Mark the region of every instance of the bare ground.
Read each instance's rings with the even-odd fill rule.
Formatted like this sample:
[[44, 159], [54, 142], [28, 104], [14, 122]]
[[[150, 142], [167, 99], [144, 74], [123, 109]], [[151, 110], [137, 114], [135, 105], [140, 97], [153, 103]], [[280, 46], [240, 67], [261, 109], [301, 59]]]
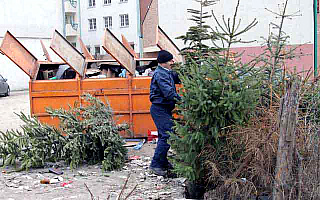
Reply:
[[[128, 157], [138, 156], [126, 163], [126, 165], [121, 171], [103, 172], [100, 165], [95, 165], [91, 166], [85, 165], [79, 168], [72, 170], [62, 162], [54, 165], [64, 172], [63, 175], [59, 175], [61, 179], [57, 183], [51, 184], [41, 184], [39, 180], [46, 179], [52, 179], [58, 175], [49, 172], [48, 167], [20, 172], [11, 172], [13, 167], [6, 167], [1, 169], [0, 178], [0, 199], [11, 200], [65, 200], [69, 199], [86, 200], [95, 199], [106, 200], [110, 194], [110, 199], [117, 199], [129, 175], [127, 186], [123, 191], [120, 199], [125, 199], [128, 194], [132, 191], [128, 198], [132, 200], [157, 199], [179, 199], [183, 198], [184, 184], [184, 179], [180, 178], [165, 178], [153, 175], [148, 169], [154, 150], [155, 144], [146, 143], [139, 151], [129, 147], [129, 153]], [[28, 91], [19, 91], [17, 92], [12, 92], [10, 97], [0, 97], [0, 108], [1, 114], [0, 127], [0, 131], [4, 132], [8, 129], [18, 129], [22, 123], [19, 118], [14, 113], [24, 112], [26, 114], [30, 114], [29, 96]]]

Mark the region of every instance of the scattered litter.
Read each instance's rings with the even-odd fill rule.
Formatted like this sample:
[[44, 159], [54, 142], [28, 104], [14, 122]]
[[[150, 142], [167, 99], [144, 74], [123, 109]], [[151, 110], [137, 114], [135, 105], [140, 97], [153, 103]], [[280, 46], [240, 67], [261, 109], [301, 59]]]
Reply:
[[43, 184], [50, 184], [50, 179], [44, 179], [40, 180], [40, 183]]
[[69, 182], [64, 182], [59, 185], [62, 187], [70, 187], [71, 185], [70, 184], [74, 181], [67, 181]]
[[88, 176], [88, 173], [84, 171], [78, 171], [78, 174], [81, 176]]
[[137, 145], [132, 148], [136, 150], [137, 150], [141, 149], [144, 143], [145, 143], [145, 139], [144, 139], [140, 141]]
[[61, 175], [64, 173], [60, 170], [55, 168], [49, 168], [49, 172], [52, 173], [53, 173], [57, 175]]
[[142, 158], [139, 156], [131, 156], [130, 155], [129, 160], [136, 160]]
[[125, 144], [122, 146], [128, 147], [132, 147], [137, 145], [137, 143], [138, 145], [140, 141], [141, 143], [141, 139], [125, 139]]
[[57, 176], [51, 179], [50, 180], [50, 184], [53, 184], [58, 183], [63, 181], [63, 178], [59, 176]]
[[47, 179], [47, 178], [40, 180], [40, 183], [43, 184], [53, 184], [58, 183], [63, 181], [63, 178], [59, 176], [57, 176], [51, 179]]
[[244, 183], [248, 182], [247, 181], [247, 179], [245, 178], [241, 178], [241, 181]]

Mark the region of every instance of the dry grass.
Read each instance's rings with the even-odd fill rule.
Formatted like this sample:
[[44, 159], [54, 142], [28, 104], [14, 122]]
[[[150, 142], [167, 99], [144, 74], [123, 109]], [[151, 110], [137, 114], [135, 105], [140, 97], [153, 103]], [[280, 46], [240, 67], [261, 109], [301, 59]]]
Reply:
[[[278, 141], [279, 136], [278, 131], [278, 105], [271, 108], [257, 108], [256, 114], [245, 127], [238, 127], [222, 136], [224, 143], [222, 147], [218, 148], [210, 146], [205, 149], [202, 154], [206, 160], [206, 168], [208, 175], [207, 183], [212, 189], [204, 195], [206, 199], [250, 199], [257, 196], [266, 195], [271, 196], [274, 179], [274, 173], [276, 166], [276, 160]], [[316, 125], [310, 122], [310, 118], [308, 118], [309, 112], [300, 112], [296, 132], [297, 150], [302, 160], [295, 171], [300, 177], [296, 182], [296, 189], [293, 191], [294, 195], [301, 199], [320, 199], [320, 149], [318, 133]]]

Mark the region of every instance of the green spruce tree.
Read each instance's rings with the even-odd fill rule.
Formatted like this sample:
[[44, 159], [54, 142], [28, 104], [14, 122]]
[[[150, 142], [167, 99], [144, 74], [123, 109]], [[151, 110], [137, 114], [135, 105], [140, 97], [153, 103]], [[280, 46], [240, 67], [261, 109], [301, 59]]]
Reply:
[[[176, 166], [175, 171], [179, 174], [187, 178], [190, 182], [204, 184], [206, 183], [205, 160], [201, 154], [204, 148], [209, 145], [216, 149], [216, 155], [219, 160], [220, 151], [228, 144], [225, 134], [235, 125], [242, 124], [249, 119], [251, 109], [255, 108], [259, 95], [259, 83], [255, 78], [255, 73], [254, 68], [251, 64], [244, 64], [237, 60], [240, 55], [235, 54], [232, 58], [230, 48], [232, 44], [244, 42], [238, 37], [249, 30], [257, 24], [256, 19], [242, 30], [239, 30], [239, 22], [236, 21], [237, 13], [240, 1], [238, 2], [233, 19], [223, 20], [225, 26], [221, 25], [212, 12], [212, 16], [217, 24], [217, 28], [213, 29], [204, 24], [204, 19], [211, 17], [206, 13], [205, 15], [202, 8], [213, 5], [216, 1], [198, 1], [201, 6], [201, 11], [191, 10], [188, 11], [193, 14], [192, 20], [198, 24], [194, 27], [191, 27], [185, 36], [179, 37], [190, 44], [184, 51], [186, 58], [186, 63], [180, 67], [180, 76], [183, 85], [182, 94], [182, 100], [177, 107], [177, 111], [179, 115], [179, 119], [175, 121], [175, 134], [171, 134], [170, 140], [171, 146], [177, 154], [173, 160]], [[210, 40], [213, 42], [211, 46], [204, 45], [205, 40]], [[222, 42], [222, 46], [216, 45], [218, 39]], [[237, 159], [240, 156], [235, 154], [233, 159]]]

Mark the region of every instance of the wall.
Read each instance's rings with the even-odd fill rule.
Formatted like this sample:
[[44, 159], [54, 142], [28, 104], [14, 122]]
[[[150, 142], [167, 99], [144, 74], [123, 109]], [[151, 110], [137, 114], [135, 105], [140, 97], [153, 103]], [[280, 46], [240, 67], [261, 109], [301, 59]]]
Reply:
[[[8, 30], [34, 55], [40, 60], [45, 60], [40, 43], [40, 39], [42, 39], [48, 48], [54, 31], [56, 29], [62, 33], [63, 28], [62, 7], [62, 0], [48, 0], [44, 1], [34, 0], [2, 0], [1, 4], [0, 21], [0, 41], [1, 43], [5, 33]], [[13, 90], [23, 90], [28, 88], [29, 77], [18, 67], [5, 56], [0, 54], [0, 73], [7, 79], [12, 91]], [[53, 60], [61, 61], [54, 55], [52, 51], [48, 51]]]
[[[241, 0], [238, 15], [238, 19], [241, 19], [242, 28], [256, 18], [259, 22], [257, 26], [247, 33], [243, 35], [243, 40], [259, 40], [254, 43], [238, 45], [239, 46], [259, 46], [262, 41], [261, 36], [264, 37], [268, 36], [270, 23], [279, 21], [276, 17], [264, 8], [267, 8], [273, 11], [278, 11], [279, 9], [278, 2], [285, 2], [282, 0], [276, 2], [273, 0]], [[160, 25], [163, 29], [175, 42], [179, 47], [183, 47], [183, 42], [175, 39], [173, 39], [186, 33], [190, 25], [194, 25], [194, 23], [187, 19], [191, 16], [187, 11], [187, 9], [200, 9], [199, 4], [193, 0], [186, 0], [182, 1], [178, 0], [163, 0], [159, 2], [159, 17]], [[285, 23], [284, 31], [290, 36], [290, 44], [296, 44], [313, 43], [313, 0], [289, 0], [288, 13], [291, 14], [296, 13], [297, 17], [287, 20]], [[216, 4], [205, 10], [209, 12], [213, 11], [219, 20], [221, 21], [223, 14], [225, 18], [232, 17], [237, 1], [235, 0], [221, 0]], [[207, 23], [213, 27], [217, 26], [216, 25], [213, 19], [208, 19]]]

